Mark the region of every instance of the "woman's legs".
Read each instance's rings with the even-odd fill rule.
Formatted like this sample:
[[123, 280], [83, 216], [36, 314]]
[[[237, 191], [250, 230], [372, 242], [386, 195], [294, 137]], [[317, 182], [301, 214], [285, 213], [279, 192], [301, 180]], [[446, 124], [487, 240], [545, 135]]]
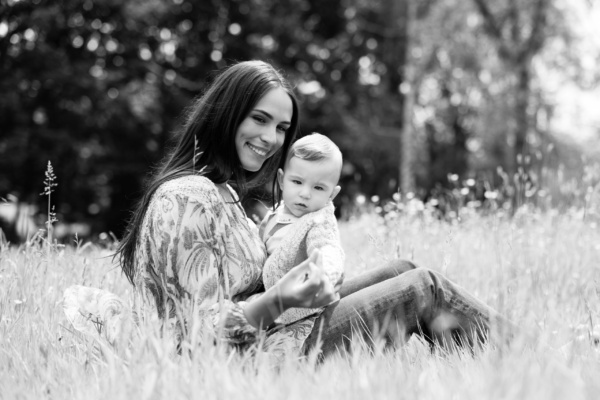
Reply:
[[[349, 288], [340, 301], [336, 304], [327, 308], [315, 323], [315, 327], [307, 339], [304, 348], [308, 353], [320, 340], [322, 353], [326, 355], [339, 349], [349, 349], [352, 337], [360, 336], [370, 345], [376, 338], [382, 338], [391, 343], [402, 344], [414, 333], [421, 334], [429, 341], [443, 344], [452, 340], [459, 344], [473, 345], [475, 341], [486, 340], [491, 326], [497, 327], [500, 333], [513, 330], [512, 325], [492, 309], [473, 297], [464, 289], [435, 272], [414, 267], [396, 276], [381, 273], [368, 276], [360, 282], [349, 281]], [[375, 279], [376, 276], [384, 278], [380, 280]]]
[[408, 261], [400, 260], [392, 260], [382, 267], [369, 270], [359, 275], [344, 282], [340, 291], [340, 298], [343, 298], [355, 292], [378, 283], [397, 276], [403, 273], [418, 268], [414, 264]]

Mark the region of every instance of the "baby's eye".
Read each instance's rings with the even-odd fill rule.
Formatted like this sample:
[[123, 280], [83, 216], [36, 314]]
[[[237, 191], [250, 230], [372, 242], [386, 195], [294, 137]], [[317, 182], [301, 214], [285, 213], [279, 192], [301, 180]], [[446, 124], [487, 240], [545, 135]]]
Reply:
[[301, 184], [301, 181], [297, 180], [292, 180], [292, 183], [299, 185]]
[[324, 189], [323, 187], [319, 186], [315, 186], [315, 190], [319, 191], [323, 191]]

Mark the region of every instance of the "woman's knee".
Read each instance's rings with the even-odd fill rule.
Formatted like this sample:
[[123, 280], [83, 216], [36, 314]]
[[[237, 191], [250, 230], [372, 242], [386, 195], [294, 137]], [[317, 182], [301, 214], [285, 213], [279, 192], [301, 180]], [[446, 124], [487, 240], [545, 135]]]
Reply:
[[438, 277], [435, 272], [426, 268], [414, 268], [397, 277], [397, 279], [401, 280], [404, 285], [408, 285], [416, 293], [420, 293], [421, 301], [425, 301], [429, 306], [430, 303], [435, 301], [438, 295], [439, 285]]
[[386, 267], [394, 271], [395, 275], [399, 275], [404, 273], [410, 271], [414, 270], [418, 268], [417, 265], [409, 261], [401, 259], [394, 259], [387, 263]]

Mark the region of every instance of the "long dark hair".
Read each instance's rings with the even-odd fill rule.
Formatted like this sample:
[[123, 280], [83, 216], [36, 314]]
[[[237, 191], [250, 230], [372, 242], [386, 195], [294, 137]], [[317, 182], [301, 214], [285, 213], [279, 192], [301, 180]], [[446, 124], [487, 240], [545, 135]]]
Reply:
[[[235, 64], [223, 70], [208, 87], [202, 96], [197, 98], [185, 112], [185, 122], [175, 145], [149, 180], [143, 195], [133, 213], [116, 255], [119, 259], [123, 271], [131, 283], [134, 284], [135, 258], [142, 223], [151, 198], [157, 188], [167, 181], [187, 175], [198, 174], [206, 177], [216, 184], [231, 181], [235, 186], [241, 199], [246, 194], [248, 189], [262, 185], [271, 180], [274, 187], [276, 180], [276, 170], [284, 165], [285, 156], [298, 131], [299, 111], [296, 98], [288, 81], [270, 64], [260, 61], [248, 61]], [[291, 124], [286, 134], [283, 146], [255, 172], [247, 172], [243, 169], [235, 147], [235, 137], [239, 125], [265, 94], [273, 88], [281, 88], [286, 91], [292, 100], [293, 110]]]

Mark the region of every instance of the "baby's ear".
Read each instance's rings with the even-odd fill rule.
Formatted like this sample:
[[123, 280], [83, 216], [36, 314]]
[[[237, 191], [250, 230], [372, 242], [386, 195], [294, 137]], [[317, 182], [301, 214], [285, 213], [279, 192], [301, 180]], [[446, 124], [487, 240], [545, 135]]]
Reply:
[[330, 200], [333, 200], [337, 195], [340, 191], [341, 189], [341, 185], [340, 187], [339, 185], [335, 187], [330, 197]]
[[277, 172], [277, 178], [279, 186], [280, 189], [283, 190], [282, 188], [283, 184], [284, 171], [280, 168], [279, 168]]

